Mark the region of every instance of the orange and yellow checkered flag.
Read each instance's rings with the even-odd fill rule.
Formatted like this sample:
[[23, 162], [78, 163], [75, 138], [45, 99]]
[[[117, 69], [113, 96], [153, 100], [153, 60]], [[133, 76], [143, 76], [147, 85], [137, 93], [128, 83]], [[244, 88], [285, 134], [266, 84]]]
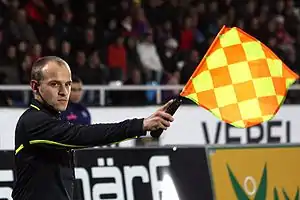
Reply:
[[183, 89], [180, 95], [189, 99], [208, 110], [218, 118], [236, 127], [244, 128], [256, 125], [273, 118], [279, 109], [287, 94], [287, 89], [300, 77], [292, 71], [267, 47], [259, 41], [237, 27], [229, 28], [223, 26], [202, 60]]

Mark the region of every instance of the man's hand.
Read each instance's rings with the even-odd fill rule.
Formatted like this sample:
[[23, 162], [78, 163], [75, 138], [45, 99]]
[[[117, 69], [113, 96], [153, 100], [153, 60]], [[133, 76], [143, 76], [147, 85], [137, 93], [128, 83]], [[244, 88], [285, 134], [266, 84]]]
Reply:
[[170, 125], [170, 121], [171, 123], [174, 119], [171, 115], [165, 112], [167, 108], [173, 101], [174, 100], [171, 100], [168, 102], [151, 115], [147, 118], [144, 119], [143, 126], [143, 130], [146, 131], [153, 131], [157, 130], [161, 128], [161, 129], [166, 130]]

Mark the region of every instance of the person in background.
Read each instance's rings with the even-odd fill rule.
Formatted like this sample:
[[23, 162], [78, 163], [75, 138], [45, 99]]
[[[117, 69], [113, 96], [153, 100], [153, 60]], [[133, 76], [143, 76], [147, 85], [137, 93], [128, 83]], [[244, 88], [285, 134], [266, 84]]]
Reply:
[[[123, 103], [124, 105], [135, 106], [147, 105], [147, 100], [145, 91], [139, 90], [134, 90], [130, 91], [127, 91], [123, 92], [124, 96], [123, 97]], [[142, 78], [140, 69], [136, 68], [137, 69], [133, 69], [129, 78], [128, 80], [124, 82], [124, 85], [142, 85], [144, 84], [144, 80], [143, 82]]]
[[65, 111], [61, 112], [61, 119], [65, 121], [68, 121], [74, 124], [78, 124], [87, 125], [91, 124], [91, 117], [89, 112], [87, 108], [81, 103], [80, 103], [83, 91], [82, 90], [83, 83], [82, 82], [80, 78], [74, 75], [72, 77], [72, 83], [70, 96], [70, 100], [67, 108]]
[[[9, 95], [7, 91], [1, 91], [0, 89], [0, 107], [3, 107], [12, 106], [13, 104], [12, 100]], [[5, 73], [0, 71], [0, 85], [5, 84], [6, 75]]]

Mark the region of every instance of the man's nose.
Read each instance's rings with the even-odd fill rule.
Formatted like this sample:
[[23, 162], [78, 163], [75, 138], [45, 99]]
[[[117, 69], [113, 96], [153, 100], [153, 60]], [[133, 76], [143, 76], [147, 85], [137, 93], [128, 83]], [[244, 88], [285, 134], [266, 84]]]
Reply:
[[59, 95], [66, 96], [67, 96], [68, 92], [68, 88], [65, 86], [61, 86], [59, 91]]

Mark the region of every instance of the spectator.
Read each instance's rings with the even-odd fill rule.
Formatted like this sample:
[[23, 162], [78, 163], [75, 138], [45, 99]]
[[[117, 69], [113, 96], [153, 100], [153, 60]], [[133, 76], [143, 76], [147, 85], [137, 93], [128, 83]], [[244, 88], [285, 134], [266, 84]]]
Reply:
[[255, 16], [256, 7], [257, 5], [255, 1], [254, 0], [250, 0], [246, 5], [246, 9], [244, 10], [245, 9], [240, 9], [239, 12], [240, 12], [239, 15], [243, 17], [242, 18], [245, 22], [246, 24], [250, 24], [251, 18], [252, 20]]
[[10, 30], [16, 40], [25, 40], [30, 42], [30, 44], [38, 43], [37, 42], [37, 38], [33, 29], [31, 25], [27, 23], [27, 18], [25, 10], [21, 9], [19, 9], [15, 20], [11, 21], [10, 26]]
[[137, 44], [137, 51], [142, 64], [143, 68], [148, 76], [146, 81], [150, 81], [152, 80], [156, 81], [160, 83], [163, 72], [163, 67], [159, 56], [155, 45], [153, 42], [153, 37], [152, 33], [148, 33], [146, 34], [145, 34], [142, 41], [141, 42]]
[[[126, 105], [144, 105], [147, 100], [146, 97], [145, 91], [138, 90], [135, 90], [131, 91], [127, 91], [123, 92], [123, 104]], [[141, 72], [139, 69], [133, 69], [127, 81], [125, 81], [124, 85], [140, 85], [144, 84], [142, 79]]]
[[110, 21], [109, 19], [108, 26], [104, 32], [104, 41], [105, 41], [104, 45], [107, 46], [112, 43], [114, 42], [114, 40], [118, 35], [117, 20], [115, 19], [111, 19]]
[[73, 72], [82, 79], [83, 82], [86, 82], [86, 80], [84, 80], [82, 76], [84, 75], [85, 70], [87, 66], [86, 59], [86, 55], [84, 51], [80, 50], [78, 52], [77, 50], [75, 61], [73, 66], [70, 66], [73, 68]]
[[154, 0], [150, 0], [146, 2], [144, 7], [145, 11], [146, 17], [148, 20], [151, 27], [159, 26], [165, 20], [164, 17], [164, 11], [162, 8], [163, 1]]
[[[88, 22], [88, 24], [93, 26], [94, 23], [91, 20], [90, 22], [91, 17], [94, 17], [96, 21], [96, 17], [97, 11], [96, 2], [93, 0], [90, 1], [86, 1], [88, 2], [84, 5], [85, 7], [85, 8], [84, 12], [83, 12], [79, 14], [78, 13], [79, 23], [82, 24], [86, 24]], [[88, 21], [87, 20], [88, 18]]]
[[166, 73], [172, 74], [178, 70], [179, 54], [177, 50], [178, 48], [178, 42], [173, 38], [169, 38], [165, 43], [164, 51], [160, 53], [164, 69]]
[[115, 17], [119, 20], [123, 19], [126, 16], [128, 16], [132, 13], [130, 13], [132, 8], [130, 4], [130, 1], [126, 0], [121, 0], [119, 5], [118, 6], [117, 10], [116, 8], [116, 13], [114, 17]]
[[31, 58], [32, 62], [33, 62], [41, 57], [42, 57], [42, 48], [41, 44], [37, 43], [35, 44], [34, 44], [32, 49]]
[[89, 25], [86, 25], [90, 28], [95, 29], [97, 28], [97, 19], [95, 15], [92, 15], [88, 17], [87, 24]]
[[4, 107], [11, 106], [13, 105], [12, 100], [8, 95], [8, 93], [4, 91], [0, 91], [0, 107]]
[[124, 45], [124, 39], [121, 35], [117, 37], [116, 41], [108, 46], [108, 65], [110, 69], [110, 71], [115, 71], [115, 69], [116, 69], [122, 73], [122, 77], [121, 79], [122, 81], [126, 79], [127, 68], [126, 49]]
[[58, 25], [58, 34], [57, 36], [61, 37], [57, 39], [61, 40], [64, 39], [75, 40], [77, 35], [77, 31], [75, 29], [73, 25], [73, 14], [70, 8], [65, 6], [62, 14], [62, 20]]
[[92, 28], [87, 28], [86, 30], [85, 28], [84, 35], [84, 39], [80, 47], [80, 48], [84, 50], [86, 54], [90, 54], [95, 48], [96, 50], [97, 42], [97, 41], [94, 29]]
[[284, 52], [280, 49], [278, 45], [277, 38], [273, 36], [274, 37], [270, 37], [268, 40], [268, 43], [267, 44], [270, 49], [280, 58], [283, 59], [284, 57]]
[[94, 0], [90, 0], [92, 1], [88, 1], [86, 5], [87, 9], [87, 12], [88, 16], [96, 14], [96, 9], [97, 11], [96, 6], [96, 4]]
[[12, 67], [16, 67], [17, 65], [17, 50], [15, 45], [11, 44], [7, 49], [7, 51], [5, 61], [5, 65], [11, 66]]
[[295, 66], [297, 66], [296, 73], [297, 71], [299, 75], [300, 73], [300, 66], [299, 68], [300, 64], [300, 34], [299, 32], [296, 38], [295, 46], [296, 54], [296, 61]]
[[4, 25], [4, 26], [8, 26], [9, 27], [12, 20], [13, 20], [17, 19], [15, 18], [18, 14], [19, 9], [20, 5], [20, 2], [17, 0], [11, 0], [9, 1], [0, 1], [4, 4], [3, 13], [3, 18], [7, 20], [6, 23], [4, 19]]
[[128, 70], [127, 74], [132, 74], [132, 70], [136, 68], [142, 70], [142, 68], [138, 53], [137, 54], [137, 49], [136, 47], [137, 41], [136, 37], [128, 37], [127, 40], [126, 46], [127, 64], [127, 72]]
[[218, 11], [220, 10], [219, 7], [219, 1], [215, 0], [213, 0], [209, 2], [208, 5], [208, 14], [207, 16], [210, 21], [211, 22], [217, 19], [219, 15], [220, 12]]
[[61, 46], [61, 50], [60, 54], [61, 58], [65, 60], [68, 63], [70, 63], [72, 68], [74, 67], [71, 65], [74, 65], [74, 61], [73, 57], [71, 53], [71, 43], [69, 41], [65, 40], [63, 42], [62, 40]]
[[52, 13], [50, 13], [47, 18], [47, 20], [43, 27], [42, 31], [41, 32], [41, 36], [40, 36], [42, 41], [47, 41], [45, 40], [51, 36], [54, 36], [55, 38], [59, 38], [59, 27], [56, 20], [57, 20], [56, 15]]
[[99, 46], [101, 45], [102, 47], [103, 40], [102, 42], [103, 38], [103, 28], [101, 23], [99, 23], [95, 15], [92, 15], [88, 17], [87, 24], [87, 28], [92, 29], [94, 31], [96, 36], [97, 36], [97, 45]]
[[245, 23], [243, 19], [238, 19], [236, 23], [236, 26], [239, 28], [244, 30], [245, 29], [244, 26], [245, 28]]
[[[0, 30], [0, 57], [3, 58], [5, 57], [5, 46], [3, 38], [3, 32], [4, 31]], [[3, 60], [1, 58], [0, 60], [0, 64], [3, 64]]]
[[98, 52], [99, 51], [94, 51], [89, 55], [88, 59], [87, 64], [85, 68], [80, 68], [82, 69], [82, 73], [79, 72], [80, 75], [85, 82], [85, 84], [95, 84], [93, 85], [102, 84], [107, 84], [108, 71], [107, 66], [106, 66], [102, 63], [101, 62]]
[[[0, 107], [5, 106], [5, 107], [8, 106], [12, 106], [12, 100], [9, 95], [7, 91], [0, 91]], [[0, 72], [0, 85], [5, 84], [6, 74], [2, 72]]]
[[189, 79], [198, 65], [199, 63], [199, 55], [197, 51], [196, 50], [192, 50], [180, 72], [180, 84], [186, 84]]
[[295, 26], [295, 24], [299, 25], [300, 17], [299, 12], [297, 10], [294, 6], [293, 4], [294, 4], [292, 0], [288, 0], [287, 2], [286, 0], [285, 15], [285, 25], [284, 23], [285, 28], [290, 35], [294, 38], [298, 37], [297, 36], [297, 26]]
[[101, 76], [100, 81], [98, 77], [98, 84], [107, 84], [108, 82], [109, 69], [108, 68], [102, 61], [100, 58], [99, 53], [98, 51], [94, 51], [90, 56], [89, 62], [90, 68], [97, 71], [101, 71]]
[[170, 20], [172, 24], [172, 26], [174, 30], [178, 30], [179, 29], [179, 25], [178, 22], [180, 21], [180, 17], [179, 17], [181, 13], [180, 13], [181, 11], [178, 0], [171, 0], [169, 1], [165, 1], [163, 5], [162, 4], [165, 16], [163, 20]]
[[27, 52], [29, 51], [28, 44], [26, 41], [20, 41], [18, 45], [18, 50], [17, 48], [18, 52], [18, 62], [19, 64], [21, 60], [23, 60]]
[[54, 36], [50, 36], [47, 41], [46, 45], [43, 51], [43, 55], [49, 56], [53, 56], [58, 55], [57, 42], [55, 37]]
[[145, 15], [144, 10], [142, 7], [136, 6], [138, 7], [135, 7], [134, 25], [134, 31], [137, 35], [141, 36], [149, 32], [151, 28], [149, 25]]
[[220, 1], [219, 3], [220, 13], [225, 14], [228, 12], [229, 13], [230, 8], [234, 8], [232, 7], [233, 1], [231, 0], [223, 0], [225, 1]]
[[248, 32], [251, 35], [260, 40], [264, 39], [263, 38], [261, 30], [259, 18], [255, 17], [252, 20], [251, 18], [250, 26]]
[[[86, 54], [82, 52], [78, 52], [77, 57], [77, 61], [79, 65], [76, 71], [76, 72], [82, 81], [83, 82], [87, 85], [93, 85], [106, 84], [107, 68], [101, 62], [97, 51], [93, 51], [86, 59]], [[83, 98], [83, 102], [89, 105], [92, 105], [98, 102], [99, 102], [100, 95], [98, 91], [88, 90], [85, 94]]]
[[285, 8], [285, 4], [283, 0], [277, 0], [275, 3], [275, 7], [274, 14], [279, 15], [283, 15], [284, 13]]
[[[179, 94], [180, 91], [176, 90], [164, 90], [162, 93], [162, 101], [164, 102], [169, 100], [170, 99], [176, 98]], [[171, 75], [168, 75], [167, 80], [164, 84], [167, 85], [178, 85], [180, 82], [180, 73], [178, 72], [175, 73]]]
[[162, 27], [160, 26], [158, 26], [156, 38], [157, 43], [160, 44], [164, 44], [164, 42], [170, 38], [173, 38], [173, 29], [171, 21], [168, 20], [163, 23]]
[[134, 35], [133, 31], [132, 22], [132, 18], [131, 16], [127, 16], [121, 21], [122, 31], [122, 35], [127, 36], [132, 36]]
[[7, 50], [4, 64], [1, 68], [0, 66], [0, 73], [3, 73], [6, 81], [4, 82], [7, 84], [18, 84], [20, 83], [18, 67], [17, 53], [16, 46], [12, 44], [7, 48]]
[[78, 77], [73, 75], [72, 78], [72, 84], [71, 88], [70, 99], [67, 109], [61, 113], [61, 119], [65, 121], [68, 121], [74, 124], [88, 125], [91, 124], [91, 118], [90, 113], [86, 107], [81, 103], [80, 102], [82, 97], [83, 91], [83, 85], [81, 79]]
[[25, 7], [25, 9], [27, 13], [29, 18], [33, 21], [40, 24], [44, 23], [46, 17], [48, 12], [48, 10], [46, 6], [43, 1], [44, 0], [29, 0]]
[[32, 61], [32, 57], [30, 55], [26, 55], [24, 58], [24, 59], [21, 64], [21, 73], [22, 71], [21, 82], [23, 84], [29, 84], [30, 78], [31, 67]]
[[179, 46], [180, 50], [187, 51], [192, 49], [193, 48], [194, 40], [194, 32], [192, 26], [192, 18], [189, 16], [185, 18], [184, 21], [183, 27], [180, 33], [180, 44]]

